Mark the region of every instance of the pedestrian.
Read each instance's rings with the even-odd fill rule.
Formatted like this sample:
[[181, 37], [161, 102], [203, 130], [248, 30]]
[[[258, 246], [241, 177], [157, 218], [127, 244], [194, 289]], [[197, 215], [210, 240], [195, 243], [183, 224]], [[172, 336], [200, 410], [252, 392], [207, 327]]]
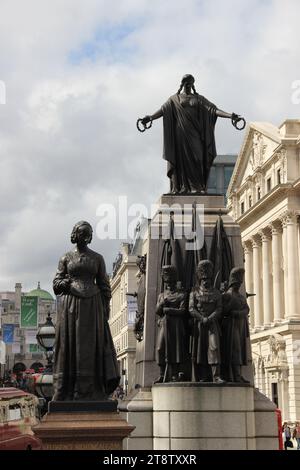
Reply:
[[291, 432], [290, 428], [287, 423], [284, 423], [283, 425], [283, 429], [284, 447], [286, 451], [288, 447], [289, 448], [292, 448], [293, 446], [293, 444], [291, 440]]
[[296, 439], [297, 443], [297, 450], [300, 450], [300, 426], [299, 422], [296, 422], [295, 427], [293, 431], [293, 438]]

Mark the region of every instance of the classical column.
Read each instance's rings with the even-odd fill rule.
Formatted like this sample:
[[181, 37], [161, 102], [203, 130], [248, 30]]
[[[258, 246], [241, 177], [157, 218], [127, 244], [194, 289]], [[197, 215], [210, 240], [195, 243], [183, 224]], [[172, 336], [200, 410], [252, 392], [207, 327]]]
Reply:
[[[243, 244], [245, 264], [245, 282], [246, 292], [249, 293], [253, 293], [253, 268], [252, 249], [252, 245], [250, 241], [245, 241]], [[253, 297], [249, 297], [248, 299], [248, 303], [250, 310], [250, 325], [252, 329], [254, 326], [254, 312]]]
[[272, 316], [272, 289], [271, 276], [270, 269], [271, 271], [270, 254], [270, 239], [271, 241], [270, 233], [268, 229], [264, 229], [260, 234], [262, 242], [262, 263], [263, 295], [263, 325], [270, 325], [273, 319]]
[[283, 317], [283, 291], [284, 293], [283, 285], [283, 281], [281, 268], [282, 250], [282, 239], [280, 223], [279, 221], [272, 223], [270, 227], [272, 232], [272, 260], [273, 282], [273, 300], [274, 318], [274, 322], [280, 321]]
[[287, 244], [287, 227], [286, 220], [284, 216], [281, 216], [280, 218], [282, 226], [282, 254], [283, 276], [283, 285], [284, 303], [283, 301], [284, 309], [284, 317], [285, 319], [288, 315], [289, 307], [289, 299], [288, 276], [288, 272], [287, 251], [288, 253]]
[[299, 290], [300, 286], [299, 277], [299, 259], [297, 227], [297, 214], [292, 211], [288, 211], [285, 215], [285, 220], [287, 228], [286, 237], [287, 235], [287, 254], [288, 276], [288, 308], [289, 306], [287, 317], [290, 318], [295, 318], [299, 319], [300, 315], [300, 301]]
[[255, 296], [254, 299], [254, 328], [259, 327], [263, 325], [263, 318], [261, 307], [261, 298], [262, 294], [261, 283], [261, 273], [260, 252], [260, 248], [261, 244], [259, 238], [256, 236], [251, 239], [252, 243], [253, 255], [253, 288]]

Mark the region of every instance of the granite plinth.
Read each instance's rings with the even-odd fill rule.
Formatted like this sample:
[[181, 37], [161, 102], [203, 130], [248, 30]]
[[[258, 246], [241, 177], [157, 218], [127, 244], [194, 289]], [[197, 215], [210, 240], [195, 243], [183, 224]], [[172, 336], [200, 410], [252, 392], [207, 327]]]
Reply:
[[197, 383], [183, 384], [156, 384], [152, 387], [153, 405], [153, 450], [160, 450], [257, 450], [255, 449], [275, 450], [279, 448], [277, 417], [275, 411], [277, 406], [249, 385], [217, 386], [205, 386]]
[[49, 402], [48, 407], [48, 411], [52, 413], [62, 412], [63, 413], [73, 413], [84, 412], [88, 413], [97, 412], [113, 412], [117, 411], [117, 407], [118, 403], [116, 400], [104, 400], [102, 401], [53, 401]]
[[70, 411], [66, 412], [48, 412], [42, 419], [40, 423], [32, 428], [33, 432], [42, 442], [42, 450], [121, 450], [123, 445], [123, 440], [128, 437], [135, 428], [135, 426], [129, 425], [125, 419], [123, 419], [117, 411], [113, 412], [73, 412]]

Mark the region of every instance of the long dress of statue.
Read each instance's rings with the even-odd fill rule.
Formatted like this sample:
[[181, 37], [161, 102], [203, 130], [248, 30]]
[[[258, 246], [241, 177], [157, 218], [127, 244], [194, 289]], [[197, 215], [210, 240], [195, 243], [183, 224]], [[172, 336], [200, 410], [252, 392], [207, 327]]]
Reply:
[[234, 113], [227, 113], [219, 109], [207, 99], [196, 92], [194, 85], [194, 77], [188, 74], [183, 77], [178, 92], [170, 97], [155, 114], [145, 116], [142, 120], [143, 125], [163, 116], [164, 140], [163, 158], [168, 162], [167, 174], [170, 179], [170, 192], [177, 193], [205, 192], [207, 187], [208, 179], [211, 166], [216, 156], [216, 150], [214, 130], [217, 117], [229, 118], [236, 122], [241, 117]]
[[108, 323], [111, 292], [103, 257], [86, 246], [92, 240], [92, 227], [86, 222], [80, 222], [72, 229], [71, 242], [77, 244], [76, 249], [67, 253], [60, 259], [57, 272], [53, 282], [55, 294], [60, 296], [57, 323], [54, 362], [54, 400], [62, 401], [67, 400], [102, 400], [115, 390], [119, 382], [119, 376], [116, 355]]

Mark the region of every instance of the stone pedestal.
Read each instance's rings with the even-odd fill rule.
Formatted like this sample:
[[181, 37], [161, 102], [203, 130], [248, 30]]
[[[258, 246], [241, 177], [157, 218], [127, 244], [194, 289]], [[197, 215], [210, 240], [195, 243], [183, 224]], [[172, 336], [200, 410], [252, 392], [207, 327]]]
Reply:
[[122, 401], [119, 406], [119, 410], [122, 417], [131, 424], [135, 426], [135, 429], [127, 439], [124, 439], [123, 446], [124, 450], [153, 450], [153, 414], [152, 395], [151, 388], [144, 388], [135, 391], [126, 401]]
[[[127, 423], [116, 410], [116, 405], [112, 406], [116, 411], [101, 411], [101, 405], [93, 402], [87, 404], [83, 403], [69, 402], [64, 407], [64, 402], [50, 403], [49, 411], [43, 418], [39, 424], [33, 428], [35, 435], [42, 440], [43, 450], [121, 450], [123, 445], [123, 439], [128, 437], [135, 427]], [[111, 403], [108, 408], [112, 407]]]
[[279, 448], [277, 421], [275, 410], [277, 406], [250, 385], [230, 384], [225, 386], [212, 384], [186, 383], [165, 384], [157, 384], [152, 387], [153, 403], [153, 449], [158, 450], [275, 450]]

